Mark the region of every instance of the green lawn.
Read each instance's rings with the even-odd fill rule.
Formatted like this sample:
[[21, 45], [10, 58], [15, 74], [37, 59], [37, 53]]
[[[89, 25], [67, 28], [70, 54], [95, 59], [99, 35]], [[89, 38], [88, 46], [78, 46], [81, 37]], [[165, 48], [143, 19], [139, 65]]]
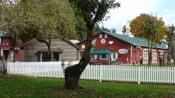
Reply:
[[18, 76], [4, 76], [0, 75], [0, 98], [175, 98], [175, 86], [173, 85], [165, 85], [147, 84], [143, 84], [139, 85], [130, 83], [107, 82], [103, 82], [101, 83], [97, 81], [81, 81], [80, 83], [82, 87], [86, 88], [88, 89], [84, 89], [73, 91], [68, 91], [63, 89], [64, 82], [63, 79], [43, 78], [22, 77]]

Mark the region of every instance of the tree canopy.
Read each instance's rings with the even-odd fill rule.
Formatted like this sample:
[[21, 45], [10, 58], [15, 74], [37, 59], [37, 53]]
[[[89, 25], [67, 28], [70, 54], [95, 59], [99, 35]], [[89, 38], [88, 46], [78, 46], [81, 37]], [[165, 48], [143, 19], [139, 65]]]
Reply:
[[140, 14], [140, 16], [138, 16], [134, 19], [132, 20], [130, 24], [131, 30], [131, 31], [134, 35], [135, 36], [142, 37], [150, 40], [154, 42], [159, 42], [165, 37], [166, 33], [166, 28], [164, 22], [162, 18], [160, 18], [147, 14]]
[[150, 65], [152, 61], [152, 46], [156, 44], [154, 43], [159, 43], [161, 42], [164, 37], [165, 39], [166, 32], [166, 28], [163, 20], [161, 19], [163, 18], [159, 18], [148, 14], [140, 14], [140, 16], [138, 16], [134, 19], [132, 20], [130, 24], [131, 30], [131, 31], [134, 35], [135, 36], [141, 37], [147, 39], [148, 39], [148, 65]]
[[75, 37], [74, 12], [70, 6], [69, 2], [66, 0], [62, 1], [64, 0], [20, 0], [14, 4], [10, 4], [9, 6], [4, 6], [6, 9], [2, 12], [5, 12], [5, 14], [0, 15], [4, 18], [1, 18], [1, 24], [7, 24], [8, 22], [8, 25], [4, 25], [3, 27], [11, 29], [10, 28], [13, 26], [12, 30], [16, 30], [16, 29], [20, 30], [21, 33], [28, 32], [29, 34], [33, 34], [36, 36], [34, 37], [44, 38], [48, 37], [49, 34], [53, 34], [51, 35], [54, 36], [63, 35], [68, 38]]
[[168, 62], [169, 64], [172, 58], [175, 64], [175, 42], [174, 44], [175, 38], [175, 26], [173, 25], [169, 26], [167, 28], [167, 35], [166, 40], [168, 44]]
[[45, 43], [47, 45], [50, 56], [51, 58], [51, 39], [54, 38], [60, 37], [68, 39], [70, 38], [74, 38], [76, 36], [75, 29], [75, 25], [74, 12], [68, 0], [1, 0], [0, 3], [0, 31], [5, 32], [12, 37], [12, 43], [11, 50], [14, 54], [15, 52], [15, 47], [17, 43], [18, 39], [25, 36], [28, 39], [32, 38], [36, 38], [41, 42]]

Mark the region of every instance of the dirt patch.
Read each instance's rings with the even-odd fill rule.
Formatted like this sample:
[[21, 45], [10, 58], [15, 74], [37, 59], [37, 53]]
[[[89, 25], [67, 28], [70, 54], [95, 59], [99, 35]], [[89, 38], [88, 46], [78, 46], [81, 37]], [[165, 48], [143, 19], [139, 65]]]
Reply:
[[75, 90], [67, 90], [63, 88], [56, 89], [58, 90], [58, 95], [61, 96], [66, 96], [62, 94], [67, 94], [67, 96], [70, 96], [74, 98], [75, 97], [76, 98], [81, 95], [86, 95], [93, 94], [93, 96], [96, 92], [96, 90], [94, 89], [84, 88], [80, 87], [82, 88], [79, 88]]

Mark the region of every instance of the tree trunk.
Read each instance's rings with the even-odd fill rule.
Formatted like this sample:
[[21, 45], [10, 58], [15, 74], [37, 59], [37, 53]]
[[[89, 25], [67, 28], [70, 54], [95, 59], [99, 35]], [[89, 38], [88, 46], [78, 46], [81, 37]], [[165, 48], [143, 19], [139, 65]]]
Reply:
[[66, 68], [65, 73], [65, 85], [64, 85], [66, 89], [71, 90], [77, 89], [79, 86], [79, 80], [82, 73], [90, 61], [90, 53], [92, 45], [91, 42], [92, 42], [92, 38], [94, 26], [94, 24], [89, 24], [91, 25], [87, 25], [87, 36], [86, 40], [85, 49], [81, 59], [79, 63], [79, 64], [76, 65], [71, 67]]
[[148, 40], [148, 66], [150, 66], [151, 62], [151, 58], [150, 45], [150, 37]]
[[15, 49], [17, 37], [17, 33], [12, 40], [13, 40], [11, 48], [9, 51], [9, 54], [8, 52], [7, 57], [2, 58], [4, 57], [0, 57], [1, 60], [3, 64], [3, 74], [7, 74], [7, 62], [10, 61], [12, 52], [14, 55], [13, 56], [13, 60], [11, 61], [15, 62], [16, 58], [15, 60]]
[[3, 57], [1, 55], [0, 60], [1, 60], [3, 67], [2, 65], [3, 69], [2, 67], [2, 72], [3, 74], [7, 74], [6, 65]]
[[51, 41], [50, 37], [48, 41], [47, 41], [43, 39], [37, 38], [38, 41], [42, 43], [45, 43], [48, 49], [49, 61], [53, 60], [52, 59], [52, 58], [51, 51], [52, 53], [51, 48]]
[[170, 53], [172, 54], [170, 54], [172, 59], [173, 59], [174, 64], [175, 64], [175, 60], [174, 51], [174, 44], [172, 44]]
[[[14, 37], [12, 45], [11, 50], [13, 54], [13, 60], [11, 61], [15, 62], [16, 60], [15, 56], [16, 56], [15, 50], [17, 39], [17, 35], [18, 37], [17, 32]], [[9, 53], [10, 53], [10, 52], [9, 51]]]
[[66, 89], [70, 90], [77, 89], [79, 86], [79, 79], [82, 72], [80, 70], [79, 64], [76, 65], [72, 67], [68, 67], [65, 71], [65, 84], [64, 85]]
[[51, 44], [51, 39], [49, 37], [49, 42], [47, 47], [48, 47], [49, 60], [50, 61], [52, 61], [52, 57]]

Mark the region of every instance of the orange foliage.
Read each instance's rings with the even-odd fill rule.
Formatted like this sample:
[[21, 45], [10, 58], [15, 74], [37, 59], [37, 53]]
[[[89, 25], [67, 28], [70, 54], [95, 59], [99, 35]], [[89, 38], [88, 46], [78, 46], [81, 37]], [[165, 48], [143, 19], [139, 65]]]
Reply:
[[159, 43], [164, 37], [166, 34], [166, 29], [164, 21], [163, 22], [162, 18], [158, 18], [154, 16], [147, 14], [140, 14], [140, 16], [138, 16], [134, 19], [131, 21], [130, 26], [131, 27], [131, 31], [134, 35], [135, 36], [144, 38], [152, 41], [155, 42]]

